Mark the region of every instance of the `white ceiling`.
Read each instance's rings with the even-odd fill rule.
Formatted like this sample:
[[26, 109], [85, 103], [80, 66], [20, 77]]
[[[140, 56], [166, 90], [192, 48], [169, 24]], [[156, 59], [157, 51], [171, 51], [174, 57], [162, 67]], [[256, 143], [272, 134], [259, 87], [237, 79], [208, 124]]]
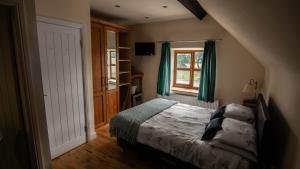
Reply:
[[[183, 6], [176, 0], [91, 0], [91, 9], [104, 17], [104, 19], [110, 20], [118, 23], [127, 25], [138, 24], [154, 22], [174, 20], [179, 19], [192, 18], [195, 16]], [[120, 8], [116, 8], [115, 5], [120, 5]], [[162, 6], [167, 6], [167, 8], [163, 8]], [[149, 16], [149, 19], [144, 18]]]

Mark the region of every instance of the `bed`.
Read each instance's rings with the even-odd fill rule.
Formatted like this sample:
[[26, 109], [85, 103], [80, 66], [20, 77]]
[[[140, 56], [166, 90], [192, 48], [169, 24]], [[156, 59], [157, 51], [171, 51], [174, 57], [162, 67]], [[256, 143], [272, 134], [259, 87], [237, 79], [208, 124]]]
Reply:
[[[210, 120], [211, 115], [214, 110], [178, 103], [174, 103], [170, 105], [161, 105], [165, 106], [164, 110], [159, 112], [151, 111], [153, 109], [157, 109], [158, 106], [148, 109], [153, 113], [150, 118], [137, 125], [140, 127], [133, 127], [136, 131], [135, 140], [125, 139], [121, 136], [117, 136], [118, 145], [122, 147], [124, 150], [133, 149], [145, 155], [163, 160], [173, 166], [172, 168], [188, 168], [192, 169], [201, 168], [203, 169], [210, 168], [246, 169], [255, 167], [258, 165], [262, 165], [264, 153], [263, 147], [265, 134], [270, 120], [266, 105], [262, 95], [259, 95], [257, 105], [257, 111], [255, 124], [257, 136], [256, 145], [258, 154], [256, 163], [239, 155], [222, 149], [211, 146], [208, 142], [201, 140], [203, 134], [207, 124]], [[122, 126], [124, 132], [135, 125], [130, 124], [130, 126]], [[135, 111], [138, 113], [138, 109]]]

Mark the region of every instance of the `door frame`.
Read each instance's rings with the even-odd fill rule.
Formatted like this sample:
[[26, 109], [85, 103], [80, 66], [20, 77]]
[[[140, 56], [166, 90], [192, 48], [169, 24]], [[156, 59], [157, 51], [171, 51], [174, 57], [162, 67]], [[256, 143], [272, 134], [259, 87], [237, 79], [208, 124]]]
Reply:
[[30, 162], [33, 169], [51, 169], [50, 159], [49, 140], [48, 142], [46, 119], [43, 95], [42, 81], [38, 46], [35, 7], [35, 0], [0, 0], [0, 5], [5, 6], [10, 8], [12, 18], [11, 18], [13, 30], [13, 36], [15, 52], [18, 81], [20, 92], [20, 97], [22, 108], [22, 112], [28, 141]]

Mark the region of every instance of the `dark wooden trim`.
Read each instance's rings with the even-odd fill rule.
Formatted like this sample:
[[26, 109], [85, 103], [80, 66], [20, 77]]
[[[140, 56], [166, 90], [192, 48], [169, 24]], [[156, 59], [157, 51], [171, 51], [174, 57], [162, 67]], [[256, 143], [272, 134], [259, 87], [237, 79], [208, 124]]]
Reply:
[[14, 43], [16, 50], [16, 59], [21, 101], [22, 103], [23, 115], [25, 124], [25, 128], [28, 138], [30, 153], [30, 161], [33, 169], [46, 169], [51, 168], [50, 163], [50, 153], [46, 121], [43, 93], [41, 72], [38, 45], [35, 8], [35, 4], [34, 0], [0, 0], [0, 4], [6, 6], [10, 6], [12, 13], [12, 19], [11, 19], [13, 27]]
[[197, 0], [178, 0], [182, 5], [195, 15], [198, 19], [202, 20], [207, 14], [207, 12], [205, 11]]

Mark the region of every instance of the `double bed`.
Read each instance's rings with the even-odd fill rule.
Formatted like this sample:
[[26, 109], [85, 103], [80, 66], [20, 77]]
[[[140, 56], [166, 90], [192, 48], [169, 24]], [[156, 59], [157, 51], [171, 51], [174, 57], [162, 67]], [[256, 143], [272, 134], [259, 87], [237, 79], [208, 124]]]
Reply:
[[[211, 141], [204, 140], [200, 139], [203, 135], [212, 115], [215, 110], [179, 103], [172, 103], [162, 108], [162, 111], [155, 106], [148, 111], [153, 113], [143, 120], [139, 121], [136, 125], [131, 122], [138, 117], [128, 118], [119, 114], [115, 118], [114, 122], [110, 124], [110, 131], [112, 135], [117, 137], [118, 144], [125, 149], [131, 148], [148, 155], [151, 157], [153, 156], [164, 160], [171, 164], [176, 168], [191, 168], [214, 169], [220, 169], [224, 168], [229, 169], [250, 169], [260, 164], [263, 158], [261, 156], [262, 152], [261, 152], [266, 125], [270, 120], [263, 97], [259, 95], [258, 100], [255, 123], [251, 124], [255, 131], [256, 135], [257, 159], [251, 161], [238, 153], [234, 153], [223, 148], [212, 146]], [[135, 134], [131, 135], [135, 139], [128, 139], [128, 133], [137, 130]], [[143, 113], [142, 107], [139, 109], [135, 109], [133, 112], [137, 113]], [[133, 115], [132, 110], [122, 113], [124, 114]], [[115, 125], [123, 122], [128, 123], [128, 125]], [[226, 117], [223, 123], [229, 123]], [[154, 100], [160, 103], [165, 100]], [[156, 111], [152, 111], [152, 109], [157, 109]]]

